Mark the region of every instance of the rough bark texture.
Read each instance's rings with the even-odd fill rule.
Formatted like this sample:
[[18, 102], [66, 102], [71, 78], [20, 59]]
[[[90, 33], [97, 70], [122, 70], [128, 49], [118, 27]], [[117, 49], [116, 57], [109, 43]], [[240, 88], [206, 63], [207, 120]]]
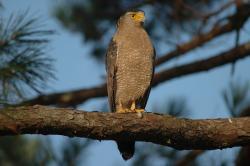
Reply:
[[[177, 161], [176, 164], [178, 166], [182, 166], [189, 165], [197, 159], [198, 157], [206, 152], [205, 150], [194, 150], [185, 155], [182, 159]], [[250, 155], [250, 146], [244, 146], [246, 147], [242, 147], [237, 158], [236, 163], [237, 166], [245, 166], [249, 165]], [[250, 106], [248, 106], [240, 113], [239, 117], [241, 117], [250, 116]]]
[[[236, 164], [234, 165], [239, 166], [248, 166], [250, 162], [250, 146], [244, 146], [246, 147], [242, 147], [238, 155], [236, 160]], [[245, 117], [247, 116], [250, 117], [250, 106], [247, 107], [242, 111], [240, 116]]]
[[216, 119], [198, 120], [180, 119], [169, 116], [151, 113], [144, 113], [142, 117], [135, 113], [121, 114], [113, 113], [91, 112], [77, 111], [70, 109], [59, 109], [40, 106], [31, 106], [29, 107], [20, 107], [1, 110], [0, 115], [0, 135], [35, 134], [54, 135], [63, 135], [73, 137], [83, 137], [101, 140], [132, 140], [150, 142], [173, 147], [177, 149], [219, 149], [237, 146], [245, 146], [250, 145], [250, 118]]

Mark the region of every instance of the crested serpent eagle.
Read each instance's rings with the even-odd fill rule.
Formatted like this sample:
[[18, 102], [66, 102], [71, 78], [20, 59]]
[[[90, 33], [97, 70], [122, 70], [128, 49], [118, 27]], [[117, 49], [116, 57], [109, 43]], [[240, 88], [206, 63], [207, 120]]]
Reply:
[[[115, 33], [109, 45], [106, 56], [107, 83], [108, 97], [111, 111], [119, 113], [136, 112], [144, 112], [144, 111], [148, 98], [151, 87], [152, 80], [154, 72], [154, 59], [155, 55], [154, 48], [148, 35], [143, 26], [145, 15], [143, 11], [129, 11], [120, 17], [117, 23], [117, 28]], [[134, 152], [135, 141], [131, 140], [132, 141], [117, 141], [118, 149], [122, 155], [123, 159], [127, 160], [133, 156]]]

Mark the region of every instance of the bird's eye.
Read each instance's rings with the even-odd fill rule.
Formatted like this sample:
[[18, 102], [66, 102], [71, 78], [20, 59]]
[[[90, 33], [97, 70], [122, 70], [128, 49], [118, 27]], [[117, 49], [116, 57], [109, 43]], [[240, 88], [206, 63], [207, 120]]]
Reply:
[[132, 14], [131, 17], [134, 18], [135, 16], [135, 14]]

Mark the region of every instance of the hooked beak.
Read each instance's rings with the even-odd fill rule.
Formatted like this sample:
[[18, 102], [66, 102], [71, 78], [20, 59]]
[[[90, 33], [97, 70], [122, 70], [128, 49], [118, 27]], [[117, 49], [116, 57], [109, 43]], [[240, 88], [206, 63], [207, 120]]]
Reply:
[[139, 11], [141, 12], [137, 12], [134, 17], [134, 21], [135, 20], [139, 22], [144, 22], [145, 20], [145, 16], [144, 12]]

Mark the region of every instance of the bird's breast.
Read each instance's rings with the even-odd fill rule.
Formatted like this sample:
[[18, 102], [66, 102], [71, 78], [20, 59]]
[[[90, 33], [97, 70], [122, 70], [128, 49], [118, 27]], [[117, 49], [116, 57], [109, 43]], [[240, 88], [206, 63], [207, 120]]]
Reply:
[[123, 38], [119, 40], [117, 52], [117, 75], [116, 73], [117, 81], [117, 89], [118, 93], [123, 94], [134, 97], [134, 98], [142, 96], [150, 85], [152, 77], [153, 71], [153, 58], [154, 52], [153, 47], [146, 33], [138, 34], [139, 33], [132, 35], [127, 35], [123, 36]]

